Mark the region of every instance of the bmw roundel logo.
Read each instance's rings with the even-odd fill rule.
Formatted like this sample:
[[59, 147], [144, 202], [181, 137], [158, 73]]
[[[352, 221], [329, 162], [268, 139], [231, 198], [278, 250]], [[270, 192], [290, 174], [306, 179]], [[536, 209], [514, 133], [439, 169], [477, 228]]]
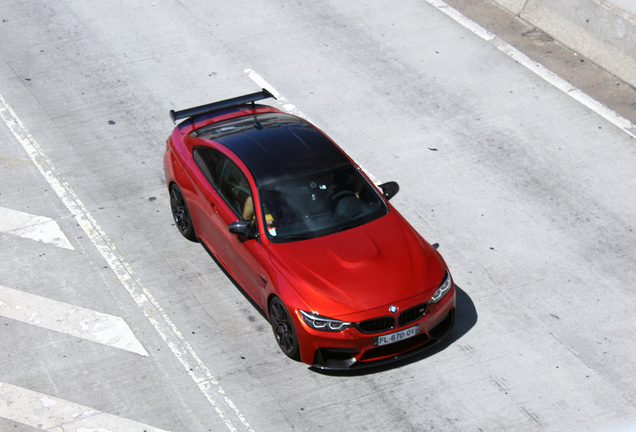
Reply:
[[398, 308], [396, 306], [392, 305], [389, 308], [389, 312], [393, 313], [397, 312]]

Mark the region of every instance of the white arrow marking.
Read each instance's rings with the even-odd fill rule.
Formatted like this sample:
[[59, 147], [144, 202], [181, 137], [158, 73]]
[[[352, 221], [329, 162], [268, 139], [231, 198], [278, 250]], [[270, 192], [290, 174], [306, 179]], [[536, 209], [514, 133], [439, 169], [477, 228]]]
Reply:
[[36, 326], [138, 354], [144, 356], [149, 355], [122, 318], [71, 305], [13, 289], [0, 285], [0, 315], [12, 319]]
[[[231, 432], [237, 431], [236, 423], [241, 430], [254, 431], [212, 374], [178, 328], [141, 280], [136, 278], [134, 271], [70, 186], [59, 173], [51, 161], [2, 96], [0, 94], [0, 117], [28, 154], [38, 169], [77, 221], [133, 299], [162, 338], [167, 343], [173, 354], [183, 367]], [[230, 416], [221, 408], [225, 404], [230, 410]]]
[[54, 220], [47, 217], [34, 215], [18, 211], [0, 207], [0, 232], [2, 232], [37, 241], [52, 244], [58, 247], [73, 250], [75, 250], [58, 225]]
[[6, 383], [0, 382], [0, 417], [4, 418], [42, 430], [52, 432], [116, 432], [120, 431], [141, 432], [167, 432], [160, 429], [96, 410], [91, 408], [19, 387]]

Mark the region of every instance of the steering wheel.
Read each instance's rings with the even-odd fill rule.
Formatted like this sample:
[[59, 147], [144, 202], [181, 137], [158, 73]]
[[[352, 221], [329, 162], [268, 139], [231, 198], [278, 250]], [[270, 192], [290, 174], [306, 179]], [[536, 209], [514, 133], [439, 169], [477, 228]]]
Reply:
[[346, 196], [351, 196], [356, 195], [355, 192], [347, 190], [343, 190], [345, 191], [341, 191], [335, 194], [330, 198], [333, 200], [337, 200], [342, 198]]

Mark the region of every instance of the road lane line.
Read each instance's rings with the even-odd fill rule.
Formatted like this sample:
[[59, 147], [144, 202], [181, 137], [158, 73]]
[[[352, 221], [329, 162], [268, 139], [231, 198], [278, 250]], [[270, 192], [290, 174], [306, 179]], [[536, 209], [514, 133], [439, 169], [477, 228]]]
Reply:
[[[67, 182], [66, 182], [31, 134], [3, 97], [0, 94], [0, 116], [49, 184], [76, 220], [136, 303], [205, 397], [229, 430], [233, 432], [239, 429], [253, 432], [249, 424], [209, 370], [148, 289], [135, 275], [131, 267]], [[230, 410], [229, 417], [222, 408], [223, 404]]]
[[34, 215], [6, 208], [0, 207], [0, 232], [1, 232], [53, 245], [65, 249], [74, 250], [74, 248], [57, 223], [52, 219], [47, 217]]
[[0, 417], [49, 432], [118, 432], [122, 431], [131, 432], [167, 432], [163, 430], [77, 404], [51, 396], [22, 388], [8, 383], [0, 382]]
[[127, 351], [144, 356], [149, 355], [122, 318], [60, 302], [0, 285], [0, 316], [20, 321], [25, 323]]
[[307, 117], [294, 105], [282, 95], [270, 84], [260, 75], [253, 70], [249, 69], [245, 69], [244, 72], [247, 73], [249, 78], [257, 84], [260, 88], [264, 88], [268, 90], [276, 99], [277, 103], [279, 103], [284, 110], [293, 115], [295, 115], [315, 124], [314, 122]]
[[488, 31], [450, 6], [442, 0], [425, 0], [430, 4], [460, 24], [491, 44], [523, 66], [534, 73], [547, 82], [563, 92], [602, 117], [632, 137], [636, 139], [636, 126], [630, 121], [626, 119], [561, 78], [541, 64], [531, 59], [527, 56], [502, 39]]

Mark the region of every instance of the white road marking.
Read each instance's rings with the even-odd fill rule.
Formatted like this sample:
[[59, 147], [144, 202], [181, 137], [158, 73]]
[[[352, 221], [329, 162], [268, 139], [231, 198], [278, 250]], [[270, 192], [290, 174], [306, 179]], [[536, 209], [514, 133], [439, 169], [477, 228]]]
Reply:
[[295, 115], [315, 124], [314, 122], [307, 117], [294, 105], [282, 95], [261, 76], [253, 70], [249, 69], [245, 69], [244, 73], [247, 73], [249, 78], [253, 80], [260, 88], [264, 88], [268, 90], [271, 94], [275, 96], [277, 103], [279, 103], [284, 110], [291, 114]]
[[131, 432], [167, 432], [160, 429], [123, 418], [64, 400], [29, 390], [6, 383], [0, 382], [0, 417], [8, 419], [41, 430], [52, 432], [118, 432], [122, 431]]
[[83, 308], [27, 293], [0, 285], [0, 315], [12, 319], [43, 328], [135, 353], [144, 356], [149, 355], [122, 318]]
[[58, 247], [73, 250], [75, 250], [58, 225], [54, 220], [47, 217], [34, 215], [6, 208], [0, 207], [0, 233], [6, 233], [33, 240], [54, 245]]
[[[254, 432], [249, 424], [209, 370], [149, 290], [136, 276], [131, 267], [67, 182], [63, 178], [23, 123], [0, 94], [0, 116], [9, 129], [22, 146], [41, 173], [79, 224], [141, 310], [171, 350], [173, 354], [180, 363], [230, 431], [236, 431], [237, 427], [243, 430]], [[230, 411], [230, 416], [226, 415], [222, 408], [224, 404]]]
[[632, 137], [636, 139], [636, 125], [594, 99], [558, 76], [541, 64], [533, 60], [500, 38], [485, 29], [450, 6], [442, 0], [427, 0], [427, 2], [448, 16], [483, 39], [491, 43], [510, 57], [552, 85], [602, 117]]
[[[294, 105], [285, 97], [282, 95], [258, 73], [250, 69], [245, 69], [244, 71], [248, 76], [253, 81], [261, 88], [268, 90], [271, 94], [275, 96], [277, 101], [285, 111], [291, 114], [302, 118], [315, 125], [320, 129], [322, 128], [306, 116]], [[366, 170], [363, 166], [359, 165], [361, 170], [372, 180], [377, 186], [379, 183], [373, 174]], [[351, 157], [351, 156], [341, 144], [338, 144], [345, 153]]]

